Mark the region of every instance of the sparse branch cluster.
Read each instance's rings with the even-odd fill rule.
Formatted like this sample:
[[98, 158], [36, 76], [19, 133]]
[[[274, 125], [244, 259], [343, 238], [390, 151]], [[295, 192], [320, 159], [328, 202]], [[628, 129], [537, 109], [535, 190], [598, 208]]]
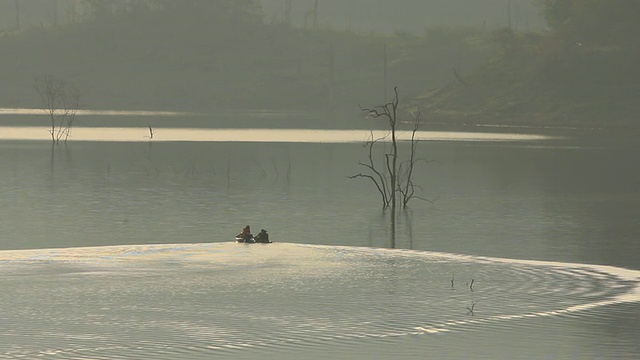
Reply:
[[[376, 167], [373, 152], [375, 144], [379, 141], [387, 138], [388, 134], [381, 138], [375, 138], [372, 131], [370, 137], [362, 146], [368, 148], [368, 163], [359, 162], [359, 165], [368, 169], [367, 173], [360, 173], [350, 176], [351, 179], [358, 178], [366, 178], [372, 181], [376, 187], [381, 197], [382, 203], [384, 208], [388, 207], [391, 201], [391, 197], [393, 193], [392, 189], [390, 187], [390, 177], [388, 171], [379, 171]], [[387, 161], [388, 157], [386, 157]]]
[[68, 84], [63, 80], [50, 76], [45, 76], [36, 80], [36, 90], [41, 97], [43, 104], [43, 109], [50, 120], [50, 129], [48, 130], [54, 143], [58, 143], [62, 138], [66, 142], [70, 135], [80, 104], [80, 95], [77, 88]]
[[[394, 97], [391, 102], [372, 108], [360, 108], [374, 118], [384, 118], [388, 121], [389, 132], [383, 137], [375, 138], [372, 131], [370, 138], [362, 145], [368, 148], [368, 162], [360, 162], [359, 165], [365, 168], [366, 172], [361, 172], [348, 178], [365, 178], [371, 180], [375, 185], [381, 197], [383, 208], [391, 207], [395, 210], [397, 196], [405, 209], [408, 205], [409, 201], [414, 198], [429, 201], [417, 195], [416, 190], [422, 189], [414, 183], [413, 178], [415, 165], [420, 161], [427, 161], [416, 156], [417, 146], [419, 140], [416, 135], [422, 124], [421, 115], [419, 110], [413, 114], [414, 118], [410, 141], [410, 151], [407, 160], [399, 161], [398, 143], [397, 134], [399, 97], [397, 86], [394, 90]], [[391, 144], [391, 149], [385, 150], [384, 155], [376, 164], [374, 149], [379, 142], [390, 138]]]

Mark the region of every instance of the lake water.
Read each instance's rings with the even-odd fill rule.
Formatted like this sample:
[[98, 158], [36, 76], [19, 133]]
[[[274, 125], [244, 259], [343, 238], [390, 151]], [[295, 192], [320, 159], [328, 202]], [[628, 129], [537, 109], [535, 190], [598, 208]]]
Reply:
[[[368, 160], [361, 144], [367, 119], [357, 119], [347, 126], [315, 131], [308, 117], [300, 127], [291, 126], [301, 114], [237, 113], [214, 118], [189, 114], [93, 114], [67, 143], [51, 146], [42, 118], [28, 112], [6, 111], [0, 114], [0, 269], [0, 358], [95, 359], [307, 358], [364, 359], [414, 358], [535, 359], [637, 359], [640, 355], [640, 169], [636, 163], [640, 143], [633, 132], [618, 134], [586, 129], [507, 129], [424, 132], [418, 155], [434, 162], [422, 164], [414, 177], [432, 203], [414, 199], [400, 216], [394, 250], [390, 248], [390, 227], [373, 184], [346, 177], [362, 171], [357, 162]], [[274, 244], [244, 245], [230, 242], [245, 224], [269, 230]], [[202, 130], [170, 138], [186, 128]], [[157, 131], [149, 141], [147, 123]], [[265, 125], [282, 131], [255, 131]]]

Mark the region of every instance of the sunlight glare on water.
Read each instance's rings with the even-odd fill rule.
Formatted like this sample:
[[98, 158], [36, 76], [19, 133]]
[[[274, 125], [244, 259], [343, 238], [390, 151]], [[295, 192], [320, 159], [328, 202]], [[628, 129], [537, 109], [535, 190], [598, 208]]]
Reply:
[[[370, 138], [372, 134], [374, 138], [384, 138], [388, 133], [384, 131], [371, 132], [366, 130], [319, 130], [297, 129], [219, 129], [197, 128], [159, 128], [154, 130], [153, 141], [235, 142], [293, 142], [316, 143], [338, 143], [363, 142]], [[100, 141], [131, 142], [150, 141], [150, 131], [148, 127], [73, 127], [69, 139], [76, 141]], [[550, 136], [530, 134], [430, 131], [418, 131], [415, 138], [419, 140], [442, 141], [522, 141], [545, 140], [554, 139]], [[51, 136], [47, 127], [6, 127], [0, 127], [0, 140], [50, 140]], [[409, 140], [411, 136], [411, 131], [397, 131], [398, 140]]]
[[[124, 110], [90, 110], [78, 109], [75, 114], [78, 115], [88, 116], [95, 115], [118, 116], [169, 116], [167, 117], [182, 116], [192, 114], [188, 112], [160, 111], [146, 111]], [[42, 109], [20, 108], [0, 108], [0, 115], [36, 115], [47, 116], [46, 111]]]
[[[532, 330], [531, 319], [581, 315], [587, 323], [599, 307], [640, 302], [640, 272], [604, 266], [512, 260], [417, 251], [278, 243], [266, 245], [247, 245], [230, 243], [117, 246], [34, 250], [0, 251], [2, 303], [13, 311], [1, 314], [0, 337], [0, 358], [51, 356], [60, 359], [109, 357], [163, 359], [195, 359], [210, 355], [240, 355], [277, 358], [284, 352], [294, 351], [297, 355], [321, 351], [327, 356], [344, 356], [340, 349], [362, 344], [402, 341], [408, 337], [442, 335], [489, 329], [499, 324], [501, 329]], [[428, 342], [416, 342], [405, 353], [443, 350]], [[371, 358], [372, 354], [362, 354], [362, 358]]]

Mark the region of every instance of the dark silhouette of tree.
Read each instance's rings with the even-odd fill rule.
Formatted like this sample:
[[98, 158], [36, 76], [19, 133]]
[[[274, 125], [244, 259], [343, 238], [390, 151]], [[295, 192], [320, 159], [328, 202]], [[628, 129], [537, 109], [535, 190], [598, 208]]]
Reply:
[[[387, 120], [388, 126], [388, 133], [382, 137], [376, 139], [372, 131], [370, 138], [362, 145], [368, 148], [368, 162], [358, 162], [366, 171], [350, 176], [351, 179], [360, 178], [368, 179], [373, 182], [381, 198], [383, 209], [390, 208], [392, 241], [392, 247], [395, 247], [395, 234], [397, 206], [398, 199], [403, 208], [407, 207], [411, 199], [415, 198], [430, 201], [416, 195], [416, 189], [421, 189], [413, 181], [414, 168], [417, 162], [424, 160], [416, 157], [416, 148], [418, 141], [416, 134], [422, 124], [419, 110], [414, 115], [414, 121], [410, 139], [410, 150], [408, 159], [399, 162], [398, 137], [398, 114], [399, 96], [397, 87], [395, 87], [393, 101], [373, 108], [361, 108], [361, 110], [368, 113], [372, 118], [381, 118]], [[385, 152], [381, 159], [376, 159], [374, 149], [379, 142], [388, 139], [391, 143], [391, 149]]]
[[53, 143], [58, 143], [62, 138], [66, 142], [70, 135], [80, 104], [80, 95], [78, 90], [73, 86], [68, 84], [63, 80], [48, 75], [36, 80], [36, 90], [42, 99], [43, 109], [50, 121], [50, 127], [49, 131]]

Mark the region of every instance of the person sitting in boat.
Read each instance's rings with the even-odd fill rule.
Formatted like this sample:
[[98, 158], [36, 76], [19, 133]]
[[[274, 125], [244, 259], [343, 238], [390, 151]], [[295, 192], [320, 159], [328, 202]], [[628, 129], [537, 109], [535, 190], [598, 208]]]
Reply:
[[269, 236], [266, 230], [265, 229], [261, 229], [260, 233], [257, 235], [254, 238], [257, 243], [271, 243], [269, 240]]
[[236, 237], [245, 240], [243, 241], [248, 241], [252, 239], [253, 237], [253, 235], [251, 233], [250, 225], [246, 225], [243, 229], [241, 233], [236, 236]]

